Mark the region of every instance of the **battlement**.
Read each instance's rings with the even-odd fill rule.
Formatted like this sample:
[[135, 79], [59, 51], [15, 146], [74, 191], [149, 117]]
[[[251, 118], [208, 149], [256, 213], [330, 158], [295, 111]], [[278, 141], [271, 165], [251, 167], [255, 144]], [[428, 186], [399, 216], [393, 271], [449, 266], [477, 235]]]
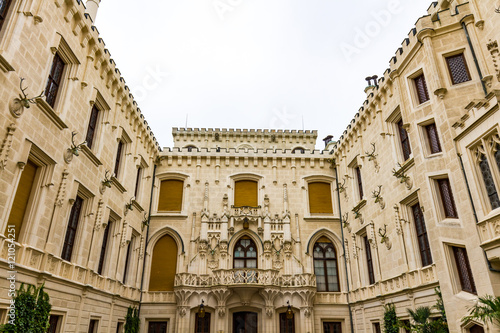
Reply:
[[[130, 90], [111, 56], [111, 55], [99, 33], [86, 9], [82, 0], [54, 0], [55, 6], [61, 10], [65, 22], [72, 27], [72, 31], [75, 37], [68, 41], [72, 48], [80, 48], [86, 50], [87, 55], [87, 59], [92, 59], [93, 63], [93, 69], [99, 71], [101, 79], [105, 81], [105, 86], [110, 90], [111, 94], [116, 100], [114, 104], [120, 105], [122, 113], [129, 121], [141, 134], [145, 139], [140, 141], [152, 146], [153, 151], [159, 151], [160, 147], [154, 135], [132, 94]], [[87, 86], [84, 76], [82, 79], [82, 87]], [[75, 44], [72, 40], [78, 40], [80, 44]], [[35, 17], [40, 13], [32, 13]], [[39, 20], [43, 20], [42, 16]]]
[[182, 147], [216, 149], [223, 149], [272, 150], [280, 149], [285, 150], [314, 150], [318, 134], [316, 130], [284, 130], [262, 129], [248, 129], [190, 128], [173, 128], [172, 133], [174, 141], [174, 147], [178, 148]]
[[362, 127], [367, 125], [363, 123], [371, 123], [371, 118], [375, 118], [381, 110], [382, 106], [387, 104], [394, 94], [397, 79], [404, 71], [410, 62], [423, 45], [423, 40], [427, 37], [449, 32], [452, 28], [461, 29], [462, 23], [474, 22], [475, 19], [470, 7], [469, 2], [461, 1], [456, 1], [452, 2], [448, 0], [441, 0], [432, 3], [428, 9], [428, 15], [420, 17], [401, 44], [396, 53], [390, 60], [390, 67], [384, 72], [382, 77], [378, 79], [378, 85], [373, 87], [367, 98], [332, 148], [334, 152], [350, 145], [351, 140], [357, 140], [358, 133], [362, 131]]
[[249, 148], [187, 148], [175, 147], [171, 148], [167, 147], [162, 151], [162, 155], [179, 156], [218, 156], [241, 155], [251, 156], [264, 155], [272, 155], [272, 157], [285, 156], [298, 158], [305, 157], [311, 157], [313, 154], [316, 158], [319, 155], [329, 155], [329, 150], [307, 149], [300, 151], [289, 149], [276, 149], [266, 148], [268, 149], [260, 148], [257, 149]]

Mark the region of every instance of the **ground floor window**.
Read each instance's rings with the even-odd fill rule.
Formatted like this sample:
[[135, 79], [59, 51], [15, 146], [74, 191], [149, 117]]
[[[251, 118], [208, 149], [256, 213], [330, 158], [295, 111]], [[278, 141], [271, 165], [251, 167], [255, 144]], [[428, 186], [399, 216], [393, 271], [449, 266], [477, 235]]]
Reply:
[[287, 313], [280, 313], [279, 317], [280, 323], [280, 333], [295, 333], [295, 323], [294, 325], [295, 319], [293, 315], [291, 318], [287, 318]]
[[196, 314], [195, 321], [195, 333], [210, 333], [210, 324], [211, 314], [207, 312], [206, 311], [203, 317], [200, 317], [197, 312]]
[[485, 332], [483, 327], [479, 326], [480, 325], [475, 325], [473, 326], [469, 329], [469, 331], [471, 333], [483, 333]]
[[340, 322], [323, 322], [323, 333], [342, 333], [341, 324]]
[[148, 329], [148, 333], [167, 333], [167, 322], [149, 322]]
[[258, 333], [258, 320], [257, 313], [253, 312], [237, 312], [233, 314], [233, 333]]

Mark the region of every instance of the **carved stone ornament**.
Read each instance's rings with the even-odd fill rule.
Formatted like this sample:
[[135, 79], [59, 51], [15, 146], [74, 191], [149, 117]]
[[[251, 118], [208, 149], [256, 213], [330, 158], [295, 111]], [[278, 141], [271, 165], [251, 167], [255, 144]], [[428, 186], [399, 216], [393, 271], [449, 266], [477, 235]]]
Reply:
[[68, 148], [64, 153], [63, 158], [64, 156], [64, 161], [68, 164], [70, 164], [72, 160], [74, 155], [73, 154], [71, 150], [71, 149]]
[[226, 309], [225, 306], [221, 306], [217, 307], [217, 312], [219, 317], [224, 317], [226, 313]]
[[189, 308], [186, 306], [178, 306], [178, 309], [180, 317], [185, 317], [187, 313]]
[[5, 137], [0, 148], [0, 170], [4, 170], [6, 166], [11, 147], [12, 145], [13, 135], [16, 129], [16, 125], [12, 122], [7, 128], [7, 132]]
[[15, 98], [9, 102], [9, 110], [14, 118], [20, 118], [24, 111], [24, 108], [20, 99], [19, 98]]
[[268, 306], [267, 305], [265, 310], [268, 317], [272, 317], [275, 311], [274, 312], [274, 307]]

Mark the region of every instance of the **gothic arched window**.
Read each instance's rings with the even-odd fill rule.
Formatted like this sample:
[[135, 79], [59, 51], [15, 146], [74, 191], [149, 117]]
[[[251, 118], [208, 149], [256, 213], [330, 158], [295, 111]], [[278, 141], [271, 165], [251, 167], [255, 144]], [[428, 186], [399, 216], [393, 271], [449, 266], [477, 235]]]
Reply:
[[313, 253], [314, 263], [314, 267], [317, 283], [317, 292], [339, 292], [340, 290], [338, 274], [338, 267], [336, 251], [331, 241], [324, 237], [323, 237], [315, 243]]
[[234, 248], [233, 265], [234, 269], [243, 268], [257, 268], [257, 248], [253, 240], [248, 237], [242, 237], [236, 244]]

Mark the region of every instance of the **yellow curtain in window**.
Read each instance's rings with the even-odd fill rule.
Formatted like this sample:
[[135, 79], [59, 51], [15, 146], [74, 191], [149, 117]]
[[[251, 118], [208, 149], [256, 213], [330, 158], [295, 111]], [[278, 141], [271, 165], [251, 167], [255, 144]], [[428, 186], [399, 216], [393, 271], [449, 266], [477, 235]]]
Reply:
[[11, 211], [8, 219], [7, 228], [10, 224], [15, 226], [15, 240], [18, 241], [19, 236], [28, 206], [28, 204], [37, 170], [38, 167], [32, 162], [28, 160], [21, 175], [21, 176], [14, 199]]
[[153, 252], [150, 275], [149, 291], [174, 291], [174, 283], [176, 271], [178, 249], [175, 241], [172, 237], [165, 235], [155, 245]]
[[331, 191], [331, 186], [329, 183], [319, 182], [313, 182], [308, 185], [309, 200], [310, 212], [312, 214], [333, 214], [332, 200]]
[[252, 207], [258, 207], [258, 183], [255, 181], [245, 180], [235, 182], [234, 203], [234, 207], [241, 207], [245, 206]]
[[180, 212], [182, 210], [182, 206], [183, 188], [184, 182], [180, 180], [165, 180], [161, 182], [160, 189], [158, 207], [158, 211], [176, 212]]

